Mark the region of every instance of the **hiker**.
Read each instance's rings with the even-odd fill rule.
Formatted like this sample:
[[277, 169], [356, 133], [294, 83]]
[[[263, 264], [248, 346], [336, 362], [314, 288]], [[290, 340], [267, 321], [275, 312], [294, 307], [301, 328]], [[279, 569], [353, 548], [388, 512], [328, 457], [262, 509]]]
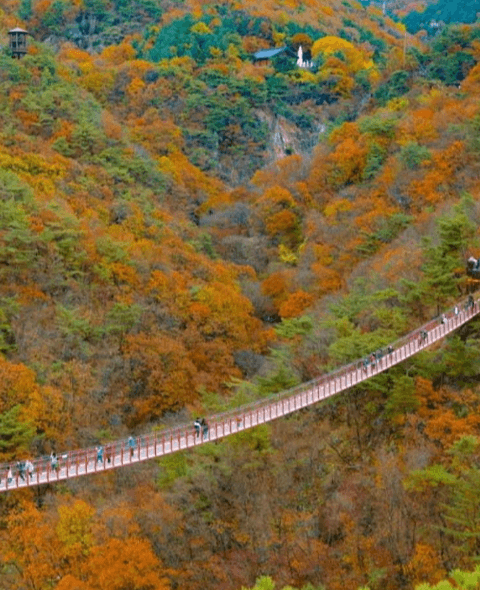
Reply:
[[51, 468], [56, 471], [58, 470], [58, 460], [57, 456], [55, 452], [52, 452], [50, 456], [50, 458]]
[[33, 463], [29, 460], [28, 459], [25, 463], [25, 468], [29, 479], [31, 479], [33, 477], [34, 471], [34, 467]]
[[201, 418], [196, 418], [194, 422], [194, 426], [197, 439], [200, 435], [200, 432], [202, 423], [200, 419]]
[[16, 465], [18, 473], [18, 474], [22, 480], [23, 481], [25, 481], [25, 462], [21, 461], [18, 461]]
[[130, 451], [130, 460], [133, 457], [135, 448], [135, 439], [131, 436], [130, 436], [127, 443]]
[[208, 438], [208, 431], [209, 429], [208, 424], [204, 418], [201, 419], [201, 424], [203, 433], [203, 437], [204, 439]]
[[97, 463], [99, 462], [103, 462], [103, 454], [104, 450], [102, 446], [101, 445], [97, 447], [96, 446], [97, 458]]

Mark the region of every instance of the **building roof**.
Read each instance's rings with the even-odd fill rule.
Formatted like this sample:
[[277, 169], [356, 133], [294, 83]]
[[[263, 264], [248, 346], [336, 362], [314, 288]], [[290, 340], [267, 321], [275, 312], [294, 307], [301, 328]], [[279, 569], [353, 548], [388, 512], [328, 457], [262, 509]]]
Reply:
[[283, 47], [261, 50], [253, 54], [254, 59], [268, 59], [273, 57], [281, 53], [286, 50], [286, 46], [283, 46]]
[[11, 33], [27, 33], [28, 35], [28, 31], [25, 30], [21, 28], [17, 27], [7, 32], [10, 34]]

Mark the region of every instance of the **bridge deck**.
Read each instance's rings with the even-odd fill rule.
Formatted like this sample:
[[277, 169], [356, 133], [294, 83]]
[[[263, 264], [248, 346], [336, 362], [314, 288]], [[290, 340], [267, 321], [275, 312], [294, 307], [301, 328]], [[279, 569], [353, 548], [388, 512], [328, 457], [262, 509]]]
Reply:
[[456, 306], [444, 314], [445, 323], [434, 320], [410, 333], [392, 344], [392, 351], [365, 366], [362, 358], [335, 371], [292, 389], [224, 413], [208, 417], [208, 432], [196, 433], [191, 423], [176, 428], [135, 437], [134, 441], [124, 439], [104, 445], [103, 455], [99, 458], [95, 447], [59, 453], [57, 465], [53, 465], [49, 456], [32, 460], [33, 468], [30, 473], [20, 473], [14, 463], [0, 465], [0, 492], [55, 482], [121, 467], [190, 448], [228, 436], [276, 419], [333, 396], [380, 373], [425, 349], [469, 321], [479, 313], [479, 301], [472, 305], [465, 304]]

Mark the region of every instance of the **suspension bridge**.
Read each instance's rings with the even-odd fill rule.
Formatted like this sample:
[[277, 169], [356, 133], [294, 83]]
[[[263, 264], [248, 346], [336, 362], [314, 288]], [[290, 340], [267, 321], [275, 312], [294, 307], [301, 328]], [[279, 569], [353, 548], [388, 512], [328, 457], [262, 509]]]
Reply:
[[169, 429], [107, 443], [102, 446], [69, 451], [53, 456], [42, 457], [25, 462], [18, 462], [0, 465], [0, 493], [69, 479], [127, 466], [217, 440], [282, 417], [331, 397], [373, 377], [400, 363], [442, 339], [478, 315], [480, 310], [479, 301], [470, 297], [468, 301], [460, 302], [437, 318], [411, 332], [380, 351], [372, 352], [369, 356], [348, 364], [330, 373], [288, 390], [226, 412], [207, 417], [205, 426], [199, 428], [190, 423]]

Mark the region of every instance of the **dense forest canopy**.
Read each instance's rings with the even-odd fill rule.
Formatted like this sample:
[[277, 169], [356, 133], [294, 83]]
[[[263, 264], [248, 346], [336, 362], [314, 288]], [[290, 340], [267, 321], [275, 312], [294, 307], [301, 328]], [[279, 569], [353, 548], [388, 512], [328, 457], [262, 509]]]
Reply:
[[[465, 274], [466, 258], [480, 256], [479, 228], [480, 28], [471, 20], [441, 18], [443, 24], [431, 37], [410, 27], [405, 4], [391, 17], [379, 7], [350, 0], [223, 1], [181, 0], [7, 0], [0, 10], [0, 419], [0, 462], [13, 462], [178, 424], [286, 389], [375, 350], [432, 317], [476, 286]], [[0, 577], [4, 590], [137, 590], [221, 588], [392, 589], [476, 584], [480, 529], [476, 508], [480, 482], [478, 322], [472, 322], [439, 346], [319, 407], [214, 444], [137, 467], [0, 497]], [[27, 55], [12, 60], [7, 31], [18, 25], [30, 32]], [[273, 60], [255, 60], [256, 51], [285, 47]], [[437, 4], [426, 7], [422, 15], [448, 10]], [[309, 63], [297, 63], [300, 46]]]
[[405, 18], [405, 24], [410, 32], [415, 33], [420, 30], [424, 29], [431, 33], [435, 33], [440, 27], [446, 24], [459, 23], [471, 24], [477, 21], [480, 10], [480, 2], [477, 0], [469, 0], [459, 3], [449, 0], [439, 0], [441, 1], [430, 4], [422, 11], [411, 11]]

